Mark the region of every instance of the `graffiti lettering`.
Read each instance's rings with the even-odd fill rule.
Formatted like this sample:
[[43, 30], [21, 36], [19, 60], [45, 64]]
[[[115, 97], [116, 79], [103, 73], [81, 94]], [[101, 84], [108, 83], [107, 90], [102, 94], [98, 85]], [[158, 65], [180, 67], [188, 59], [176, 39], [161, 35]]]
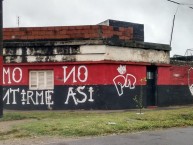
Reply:
[[113, 80], [115, 86], [118, 94], [119, 96], [123, 95], [123, 89], [126, 88], [134, 89], [135, 87], [136, 80], [135, 76], [134, 76], [131, 74], [126, 74], [124, 77], [124, 75], [126, 72], [126, 66], [122, 66], [122, 65], [117, 69], [120, 74], [121, 75], [116, 76]]
[[[83, 92], [85, 90], [85, 86], [81, 86], [77, 88], [76, 91], [79, 93], [75, 93], [75, 90], [73, 87], [69, 87], [68, 91], [67, 98], [64, 104], [69, 104], [69, 99], [72, 98], [75, 104], [76, 105], [83, 103], [85, 103], [87, 100], [87, 98], [89, 102], [94, 102], [93, 95], [94, 90], [93, 89], [91, 86], [88, 90], [90, 97], [89, 95], [89, 100], [87, 94]], [[82, 99], [80, 101], [78, 97], [75, 97], [78, 95], [80, 97], [81, 95]]]
[[22, 105], [31, 105], [29, 104], [38, 105], [44, 105], [44, 104], [49, 106], [54, 104], [54, 102], [52, 100], [52, 96], [53, 92], [52, 90], [42, 91], [31, 91], [27, 90], [27, 91], [23, 89], [21, 92], [19, 88], [18, 89], [14, 89], [10, 88], [11, 89], [8, 89], [4, 96], [3, 100], [6, 101], [6, 104], [18, 104], [17, 100], [16, 102], [16, 96], [19, 97], [21, 97], [21, 101]]
[[193, 83], [191, 79], [192, 76], [191, 76], [193, 69], [193, 67], [191, 67], [188, 71], [188, 84], [191, 95], [193, 96]]
[[7, 99], [7, 103], [5, 104], [10, 104], [11, 101], [10, 100], [10, 96], [12, 96], [12, 103], [11, 104], [17, 104], [16, 99], [16, 92], [19, 92], [19, 88], [17, 89], [11, 89], [11, 88], [7, 90], [7, 93], [6, 91], [4, 98], [3, 96], [3, 100]]
[[74, 101], [75, 105], [79, 105], [78, 104], [75, 97], [76, 93], [73, 92], [73, 87], [70, 87], [68, 91], [67, 100], [66, 99], [65, 104], [68, 104], [70, 96], [71, 98], [72, 96], [72, 98]]
[[94, 90], [93, 89], [91, 86], [89, 89], [90, 97], [91, 98], [87, 101], [91, 102], [94, 102], [93, 95]]
[[77, 103], [85, 103], [87, 99], [87, 95], [83, 92], [81, 91], [84, 90], [85, 86], [81, 86], [83, 87], [78, 87], [77, 89], [78, 93], [82, 95], [83, 97], [83, 99], [81, 100], [77, 99]]
[[[73, 83], [77, 82], [77, 80], [81, 82], [86, 82], [88, 78], [88, 68], [87, 70], [86, 66], [79, 66], [77, 70], [76, 66], [75, 66], [70, 70], [68, 74], [67, 73], [67, 68], [68, 68], [67, 66], [63, 66], [64, 76], [64, 82], [65, 84], [68, 80], [68, 79], [72, 77], [72, 81]], [[77, 75], [76, 73], [77, 71]]]
[[[19, 83], [22, 79], [22, 70], [19, 68], [17, 67], [13, 69], [13, 71], [12, 78], [14, 82]], [[18, 71], [19, 75], [19, 77], [20, 78], [16, 79], [15, 75]]]
[[[20, 83], [22, 79], [22, 72], [21, 68], [17, 67], [15, 68], [11, 71], [10, 68], [7, 68], [7, 71], [4, 67], [3, 70], [3, 84], [7, 83], [10, 84], [12, 83], [12, 81], [16, 83]], [[5, 82], [5, 78], [7, 78], [6, 81], [8, 82]]]

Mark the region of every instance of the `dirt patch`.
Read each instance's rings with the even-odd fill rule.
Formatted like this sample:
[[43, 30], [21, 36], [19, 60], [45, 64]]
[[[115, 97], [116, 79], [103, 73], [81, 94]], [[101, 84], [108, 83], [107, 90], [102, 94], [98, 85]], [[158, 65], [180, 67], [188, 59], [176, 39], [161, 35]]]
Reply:
[[[71, 138], [57, 137], [52, 137], [48, 136], [40, 137], [32, 136], [34, 137], [26, 138], [19, 138], [4, 140], [0, 140], [0, 145], [49, 145], [56, 144], [62, 142], [73, 140], [76, 140], [76, 138], [70, 139]], [[13, 129], [13, 127], [21, 124], [33, 122], [35, 120], [33, 119], [30, 119], [26, 120], [22, 120], [6, 121], [0, 122], [0, 132], [7, 132]]]
[[0, 132], [5, 132], [10, 131], [13, 127], [14, 126], [25, 123], [29, 123], [35, 120], [30, 119], [28, 120], [21, 120], [7, 121], [0, 122]]
[[46, 136], [48, 137], [41, 137], [25, 138], [18, 139], [8, 140], [4, 140], [0, 141], [0, 145], [47, 145], [58, 144], [62, 142], [63, 143], [67, 142], [68, 141], [76, 140], [76, 138], [72, 139], [66, 138], [56, 137], [52, 137]]

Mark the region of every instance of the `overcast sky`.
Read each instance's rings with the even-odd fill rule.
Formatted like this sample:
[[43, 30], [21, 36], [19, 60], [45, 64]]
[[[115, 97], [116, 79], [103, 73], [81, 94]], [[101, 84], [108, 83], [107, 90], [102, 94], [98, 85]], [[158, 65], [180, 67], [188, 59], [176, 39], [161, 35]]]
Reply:
[[[166, 0], [4, 0], [4, 27], [17, 27], [17, 17], [20, 16], [20, 27], [52, 26], [82, 25], [93, 25], [103, 21], [107, 19], [113, 19], [123, 21], [138, 23], [144, 24], [145, 28], [145, 41], [148, 42], [158, 43], [169, 44], [173, 17], [175, 13], [178, 6], [177, 5]], [[186, 50], [193, 48], [193, 10], [186, 6], [181, 5], [178, 10], [176, 16], [174, 31], [173, 36], [171, 56], [174, 54], [184, 55]], [[181, 3], [186, 3], [193, 4], [193, 0], [174, 0]]]

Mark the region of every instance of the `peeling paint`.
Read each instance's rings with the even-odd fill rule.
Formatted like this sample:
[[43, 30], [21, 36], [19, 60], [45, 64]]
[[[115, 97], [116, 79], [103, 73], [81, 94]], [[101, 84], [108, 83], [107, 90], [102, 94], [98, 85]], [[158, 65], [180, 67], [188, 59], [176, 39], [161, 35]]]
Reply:
[[32, 47], [14, 48], [4, 48], [3, 50], [4, 58], [4, 62], [7, 63], [15, 63], [40, 62], [54, 62], [71, 61], [75, 61], [76, 59], [77, 58], [73, 55], [76, 55], [80, 53], [80, 47], [78, 46], [58, 46], [54, 47]]
[[167, 51], [150, 50], [146, 49], [134, 48], [120, 47], [101, 45], [86, 45], [82, 46], [66, 46], [44, 47], [36, 47], [12, 48], [4, 48], [4, 62], [7, 63], [19, 63], [46, 62], [62, 62], [83, 61], [101, 61], [105, 60], [118, 61], [142, 62], [154, 63], [158, 63], [169, 64], [170, 61], [169, 56], [169, 52]]

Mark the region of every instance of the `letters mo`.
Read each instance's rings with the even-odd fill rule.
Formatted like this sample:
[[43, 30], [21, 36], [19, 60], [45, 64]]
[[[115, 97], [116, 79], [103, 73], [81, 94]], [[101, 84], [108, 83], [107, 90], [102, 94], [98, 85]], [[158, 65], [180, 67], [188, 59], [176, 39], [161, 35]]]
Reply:
[[[5, 69], [4, 67], [3, 70], [3, 84], [7, 83], [10, 84], [13, 82], [18, 83], [20, 83], [22, 79], [22, 69], [18, 67], [16, 67], [12, 70], [9, 68]], [[5, 79], [6, 77], [7, 79]], [[4, 81], [6, 80], [6, 82]]]

